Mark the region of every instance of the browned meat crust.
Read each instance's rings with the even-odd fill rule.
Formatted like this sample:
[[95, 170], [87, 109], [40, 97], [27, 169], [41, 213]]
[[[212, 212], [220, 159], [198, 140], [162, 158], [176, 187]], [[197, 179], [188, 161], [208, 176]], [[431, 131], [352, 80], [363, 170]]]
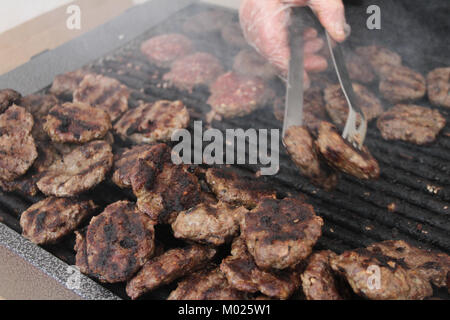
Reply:
[[160, 67], [167, 68], [176, 60], [193, 52], [194, 48], [192, 41], [186, 37], [180, 34], [165, 34], [159, 36], [153, 37], [142, 43], [141, 48], [142, 55], [145, 55], [150, 62]]
[[352, 175], [360, 179], [371, 179], [378, 178], [380, 174], [380, 169], [378, 163], [369, 152], [369, 150], [365, 147], [361, 150], [356, 149], [343, 139], [334, 126], [327, 122], [322, 122], [319, 131], [319, 135], [316, 141], [316, 145], [319, 151], [330, 165], [345, 173]]
[[300, 287], [300, 276], [298, 272], [294, 270], [280, 271], [265, 271], [258, 268], [255, 263], [253, 258], [248, 251], [244, 239], [238, 238], [233, 242], [231, 255], [223, 260], [220, 266], [220, 270], [224, 273], [231, 286], [240, 291], [254, 293], [258, 291], [270, 297], [281, 299], [287, 299]]
[[352, 80], [359, 82], [368, 84], [373, 82], [377, 78], [372, 68], [370, 63], [362, 56], [353, 52], [346, 55], [346, 64], [351, 81]]
[[31, 134], [34, 123], [33, 116], [23, 108], [15, 105], [7, 109], [4, 113], [0, 115], [0, 179], [6, 181], [11, 181], [25, 174], [32, 165], [38, 156], [35, 142]]
[[97, 207], [93, 201], [85, 201], [77, 199], [61, 198], [50, 197], [35, 204], [22, 213], [20, 220], [20, 224], [22, 228], [22, 235], [39, 245], [56, 243], [62, 238], [75, 230], [81, 222], [91, 215]]
[[245, 48], [249, 47], [249, 45], [246, 40], [243, 34], [240, 24], [238, 22], [234, 22], [224, 26], [221, 31], [222, 39], [229, 45], [236, 48]]
[[216, 252], [214, 249], [197, 245], [193, 245], [185, 248], [175, 249], [170, 250], [157, 257], [153, 258], [144, 265], [137, 275], [128, 282], [126, 289], [128, 296], [135, 299], [147, 292], [151, 291], [163, 285], [168, 284], [179, 278], [187, 275], [200, 268], [204, 267], [215, 256]]
[[136, 143], [153, 143], [157, 141], [170, 141], [173, 133], [176, 131], [187, 127], [190, 119], [186, 106], [180, 101], [171, 101], [161, 100], [154, 103], [149, 103], [143, 104], [137, 108], [128, 111], [114, 126], [116, 133], [126, 139], [127, 138]]
[[85, 76], [92, 73], [82, 69], [77, 70], [58, 75], [54, 79], [51, 87], [49, 91], [50, 93], [63, 99], [72, 99], [74, 93]]
[[299, 169], [302, 174], [310, 179], [312, 183], [322, 187], [327, 190], [331, 190], [337, 185], [338, 179], [338, 175], [319, 159], [314, 142], [310, 134], [306, 128], [302, 126], [292, 126], [286, 130], [285, 136], [283, 139], [285, 146], [293, 161]]
[[251, 76], [258, 77], [265, 80], [270, 80], [276, 77], [278, 73], [275, 67], [270, 64], [261, 56], [253, 49], [246, 49], [239, 52], [234, 58], [233, 71], [240, 74], [245, 75]]
[[[349, 109], [347, 101], [342, 91], [340, 84], [338, 84], [328, 87], [324, 91], [324, 96], [326, 103], [326, 109], [334, 124], [343, 128], [347, 120]], [[364, 86], [353, 82], [353, 87], [356, 97], [358, 105], [362, 110], [367, 120], [370, 121], [378, 117], [384, 110], [383, 106], [378, 98]]]
[[220, 75], [224, 73], [224, 69], [221, 62], [216, 57], [211, 54], [203, 52], [199, 52], [177, 59], [171, 66], [171, 70], [163, 76], [163, 80], [167, 81], [168, 83], [181, 90], [185, 90], [191, 93], [195, 87], [201, 85], [208, 86], [216, 80]]
[[228, 204], [221, 202], [216, 203], [202, 203], [186, 211], [179, 213], [177, 218], [172, 225], [174, 237], [219, 246], [230, 240], [238, 234], [240, 221], [247, 210], [243, 207], [234, 207]]
[[121, 282], [129, 280], [144, 264], [152, 255], [154, 251], [154, 230], [152, 221], [145, 215], [139, 212], [136, 208], [135, 204], [125, 201], [120, 201], [108, 206], [103, 213], [93, 218], [88, 227], [85, 239], [80, 232], [77, 235], [77, 242], [75, 246], [77, 253], [77, 266], [79, 266], [81, 271], [97, 278], [102, 282], [113, 283]]
[[[323, 98], [322, 90], [318, 87], [314, 87], [306, 90], [305, 89], [304, 96], [303, 113], [304, 125], [308, 128], [311, 133], [316, 136], [321, 122], [329, 120], [325, 106], [325, 102]], [[277, 98], [274, 103], [274, 114], [277, 120], [283, 122], [284, 118], [285, 108], [285, 98], [281, 99]]]
[[220, 270], [218, 268], [211, 270], [209, 269], [196, 272], [178, 283], [178, 287], [169, 295], [168, 300], [242, 300], [246, 297], [243, 293], [231, 287], [228, 283], [226, 278]]
[[399, 66], [402, 64], [402, 60], [401, 56], [394, 52], [386, 48], [380, 46], [373, 45], [369, 46], [361, 47], [356, 48], [356, 53], [360, 55], [366, 59], [371, 65], [373, 69], [377, 74], [381, 74], [383, 71], [383, 67], [388, 66]]
[[276, 198], [276, 192], [268, 185], [258, 179], [241, 176], [232, 170], [226, 168], [222, 169], [214, 168], [209, 168], [206, 173], [206, 182], [219, 200], [239, 206], [244, 206], [249, 209], [254, 208], [261, 199], [267, 197], [272, 198]]
[[[429, 282], [420, 276], [418, 272], [407, 267], [402, 259], [391, 258], [382, 254], [370, 251], [366, 249], [358, 249], [353, 251], [348, 251], [337, 257], [331, 259], [331, 266], [333, 270], [345, 277], [355, 293], [369, 299], [380, 300], [416, 300], [423, 299], [433, 294], [433, 290]], [[377, 276], [377, 270], [380, 272]]]
[[220, 32], [224, 27], [232, 22], [233, 18], [232, 14], [224, 12], [223, 10], [218, 10], [212, 9], [210, 10], [203, 11], [192, 16], [187, 19], [183, 26], [183, 30], [186, 34], [191, 35], [189, 34], [199, 35], [207, 33]]
[[323, 221], [321, 217], [315, 215], [313, 207], [297, 199], [287, 198], [282, 200], [268, 199], [262, 200], [255, 209], [247, 213], [241, 223], [241, 235], [245, 240], [249, 251], [254, 258], [257, 265], [264, 269], [272, 268], [277, 269], [283, 269], [296, 266], [310, 255], [313, 247], [322, 234]]
[[46, 118], [44, 129], [53, 141], [59, 143], [78, 143], [80, 144], [103, 138], [112, 127], [109, 115], [103, 110], [81, 103], [66, 103], [60, 106], [56, 106], [52, 108]]
[[85, 103], [94, 107], [102, 109], [108, 113], [113, 123], [124, 113], [128, 110], [128, 100], [130, 93], [129, 89], [118, 81], [114, 79], [100, 75], [88, 74], [90, 75], [86, 75], [73, 95], [73, 101], [78, 102]]
[[393, 67], [389, 66], [385, 67], [386, 71], [384, 71], [379, 85], [379, 89], [384, 98], [394, 103], [398, 103], [404, 101], [412, 101], [417, 100], [425, 96], [426, 92], [426, 82], [424, 77], [420, 74], [409, 68], [402, 66]]
[[144, 160], [149, 166], [153, 162], [154, 173], [151, 175], [155, 177], [161, 172], [164, 163], [170, 162], [170, 148], [165, 144], [157, 144], [155, 145], [147, 145], [135, 146], [130, 149], [125, 149], [115, 155], [114, 172], [112, 179], [115, 184], [122, 188], [131, 188], [131, 179], [138, 165], [140, 159]]
[[63, 159], [54, 163], [48, 170], [43, 173], [43, 177], [37, 183], [38, 188], [46, 195], [52, 195], [60, 197], [68, 197], [77, 195], [94, 187], [104, 180], [106, 175], [111, 169], [113, 162], [113, 156], [111, 146], [107, 143], [103, 141], [94, 141], [79, 147], [68, 154], [64, 155]]
[[428, 144], [434, 142], [438, 134], [446, 126], [446, 119], [441, 115], [439, 111], [415, 105], [409, 105], [399, 104], [382, 114], [377, 121], [377, 126], [385, 140], [401, 140], [411, 142], [419, 145]]
[[161, 173], [154, 179], [154, 169], [152, 163], [148, 164], [143, 160], [139, 160], [139, 165], [135, 168], [135, 172], [132, 176], [131, 180], [133, 191], [137, 198], [137, 204], [140, 211], [150, 216], [151, 219], [160, 223], [170, 223], [174, 222], [178, 213], [191, 208], [198, 204], [200, 200], [201, 191], [198, 179], [194, 174], [190, 173], [187, 166], [176, 166], [170, 163], [165, 164]]
[[307, 267], [301, 276], [303, 292], [308, 300], [342, 300], [343, 298], [339, 292], [338, 288], [338, 284], [332, 271], [330, 265], [330, 260], [338, 255], [328, 250], [315, 253], [310, 256]]
[[434, 105], [439, 106], [450, 107], [450, 67], [445, 68], [438, 68], [430, 72], [427, 76], [428, 91], [428, 95], [430, 102]]
[[59, 154], [53, 146], [46, 141], [44, 142], [39, 142], [39, 140], [36, 144], [37, 148], [38, 156], [36, 160], [26, 174], [12, 181], [6, 181], [0, 180], [0, 187], [6, 192], [10, 192], [17, 191], [23, 194], [34, 196], [38, 194], [39, 190], [36, 184], [41, 177], [43, 172], [47, 170], [53, 163], [57, 161], [61, 158]]
[[410, 269], [414, 270], [424, 278], [431, 282], [438, 287], [446, 287], [450, 274], [450, 256], [444, 253], [436, 252], [415, 247], [401, 240], [397, 241], [391, 240], [378, 243], [372, 245], [367, 248], [370, 251], [377, 254], [382, 254], [389, 257], [400, 260]]
[[0, 91], [0, 113], [4, 112], [7, 108], [14, 104], [19, 105], [22, 97], [22, 95], [16, 91], [12, 89], [3, 89], [1, 90]]
[[59, 100], [55, 96], [51, 95], [29, 95], [22, 98], [21, 102], [21, 106], [25, 108], [28, 112], [32, 114], [34, 118], [34, 126], [32, 130], [32, 134], [35, 139], [38, 140], [44, 141], [49, 139], [47, 134], [43, 128], [46, 120], [46, 116], [47, 116], [50, 109], [59, 104]]
[[228, 72], [218, 78], [210, 87], [211, 95], [207, 102], [211, 106], [214, 113], [220, 117], [228, 118], [239, 117], [249, 114], [257, 109], [262, 107], [274, 98], [274, 91], [260, 78], [248, 76], [240, 75], [234, 72]]

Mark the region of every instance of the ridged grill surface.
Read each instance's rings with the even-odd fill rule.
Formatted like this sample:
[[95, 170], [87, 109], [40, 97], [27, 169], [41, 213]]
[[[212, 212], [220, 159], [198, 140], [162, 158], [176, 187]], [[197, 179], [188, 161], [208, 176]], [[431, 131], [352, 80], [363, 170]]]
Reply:
[[[402, 239], [419, 246], [436, 249], [450, 254], [450, 110], [438, 108], [447, 120], [447, 125], [434, 144], [423, 147], [401, 142], [384, 141], [373, 122], [369, 127], [366, 143], [374, 157], [380, 162], [381, 178], [373, 181], [362, 181], [343, 174], [335, 191], [327, 192], [315, 187], [300, 175], [282, 146], [280, 153], [280, 170], [278, 174], [266, 179], [283, 194], [303, 193], [325, 222], [323, 234], [316, 248], [325, 248], [340, 252], [347, 249], [365, 246], [373, 242], [391, 239]], [[118, 79], [133, 90], [130, 101], [130, 107], [136, 107], [140, 100], [152, 102], [160, 99], [183, 100], [190, 110], [192, 126], [193, 120], [204, 120], [210, 108], [206, 103], [209, 93], [207, 88], [196, 88], [192, 94], [161, 86], [161, 75], [166, 71], [152, 67], [139, 52], [139, 43], [153, 35], [179, 30], [184, 18], [184, 12], [177, 15], [167, 23], [148, 32], [111, 55], [89, 65], [90, 70]], [[267, 107], [246, 117], [213, 122], [213, 127], [223, 130], [230, 128], [280, 129], [282, 124], [274, 118], [271, 107]], [[43, 197], [29, 197], [14, 193], [10, 194], [0, 193], [0, 220], [13, 229], [20, 232], [18, 219], [22, 211]], [[195, 40], [198, 47], [221, 58], [227, 68], [231, 68], [232, 58], [237, 52], [224, 44], [215, 33]], [[89, 194], [102, 206], [121, 199], [135, 199], [131, 192], [121, 190], [106, 181]], [[73, 236], [58, 245], [48, 246], [48, 250], [70, 264], [74, 264]], [[159, 227], [157, 235], [160, 240], [175, 243], [167, 227]], [[165, 298], [173, 285], [145, 296], [149, 298]], [[235, 169], [250, 173], [259, 172], [259, 166], [240, 165]], [[110, 289], [124, 298], [124, 285], [106, 285]], [[284, 96], [284, 86], [277, 81], [274, 85], [279, 96]], [[190, 14], [204, 7], [194, 6], [186, 10]], [[127, 142], [117, 141], [115, 147], [123, 147]], [[416, 104], [428, 106], [428, 102], [424, 100]], [[429, 69], [420, 71], [425, 74]], [[435, 57], [433, 61], [441, 61]]]

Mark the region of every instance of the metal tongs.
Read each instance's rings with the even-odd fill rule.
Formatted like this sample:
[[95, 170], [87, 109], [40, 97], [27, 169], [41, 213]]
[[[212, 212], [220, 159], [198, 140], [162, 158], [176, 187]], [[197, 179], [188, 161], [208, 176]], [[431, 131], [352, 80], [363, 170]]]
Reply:
[[[358, 104], [348, 72], [340, 43], [335, 45], [333, 49], [333, 43], [327, 31], [325, 31], [327, 41], [333, 63], [343, 92], [349, 107], [349, 112], [345, 127], [342, 136], [346, 140], [356, 148], [360, 150], [363, 146], [367, 131], [367, 120], [362, 110]], [[360, 122], [358, 127], [358, 121]]]
[[[285, 114], [282, 137], [290, 126], [303, 126], [303, 103], [304, 98], [303, 94], [304, 88], [304, 62], [303, 53], [304, 41], [303, 37], [304, 23], [299, 9], [293, 9], [291, 23], [292, 23], [290, 35], [291, 57], [289, 63]], [[358, 104], [346, 66], [341, 46], [336, 43], [333, 49], [333, 43], [327, 32], [325, 31], [326, 36], [331, 55], [336, 72], [345, 97], [349, 106], [349, 113], [342, 137], [356, 148], [361, 150], [366, 136], [367, 128], [367, 119]], [[358, 121], [360, 122], [358, 127]]]

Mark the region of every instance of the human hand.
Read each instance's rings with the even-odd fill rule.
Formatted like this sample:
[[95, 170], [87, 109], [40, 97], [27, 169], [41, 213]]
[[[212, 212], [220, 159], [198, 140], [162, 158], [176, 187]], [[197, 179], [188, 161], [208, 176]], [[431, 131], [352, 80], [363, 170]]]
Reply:
[[[285, 77], [288, 69], [290, 55], [288, 26], [290, 21], [290, 9], [295, 6], [309, 6], [315, 13], [322, 24], [333, 39], [339, 42], [344, 41], [349, 31], [349, 27], [346, 23], [342, 0], [242, 0], [240, 11], [240, 19], [242, 28], [247, 41], [259, 51], [269, 62], [277, 67]], [[309, 87], [309, 80], [306, 72], [319, 72], [327, 69], [327, 62], [325, 58], [317, 54], [324, 45], [324, 41], [318, 37], [317, 31], [312, 28], [307, 28], [304, 33], [305, 41], [304, 47], [305, 79], [305, 87]]]

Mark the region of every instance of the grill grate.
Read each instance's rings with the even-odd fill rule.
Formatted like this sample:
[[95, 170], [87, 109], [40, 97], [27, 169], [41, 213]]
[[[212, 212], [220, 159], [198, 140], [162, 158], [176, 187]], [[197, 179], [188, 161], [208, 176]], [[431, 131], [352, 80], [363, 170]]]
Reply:
[[[278, 191], [285, 194], [301, 192], [315, 208], [317, 213], [324, 218], [325, 224], [322, 237], [317, 245], [318, 249], [330, 249], [337, 252], [368, 245], [373, 242], [391, 239], [403, 239], [413, 244], [450, 253], [450, 164], [450, 125], [446, 127], [435, 144], [424, 148], [400, 142], [385, 142], [373, 123], [368, 130], [367, 145], [376, 159], [380, 161], [381, 177], [376, 181], [362, 181], [342, 174], [338, 187], [332, 192], [326, 192], [313, 186], [301, 176], [284, 150], [280, 152], [280, 171], [278, 175], [268, 178]], [[130, 107], [136, 107], [140, 100], [151, 102], [159, 99], [182, 100], [189, 107], [192, 120], [205, 120], [205, 114], [211, 110], [206, 101], [209, 93], [207, 88], [197, 88], [190, 94], [171, 88], [162, 88], [159, 82], [164, 71], [150, 66], [139, 52], [139, 42], [155, 34], [177, 31], [185, 18], [186, 10], [161, 26], [148, 32], [111, 55], [89, 65], [90, 70], [118, 79], [133, 90], [130, 101]], [[17, 217], [30, 205], [44, 197], [29, 197], [14, 193], [8, 194], [0, 193], [0, 220], [16, 231], [21, 232]], [[213, 122], [213, 126], [222, 130], [229, 128], [281, 128], [281, 124], [273, 116], [271, 109], [267, 108], [242, 118], [231, 119], [221, 122]], [[237, 50], [228, 48], [215, 33], [201, 39], [195, 39], [198, 48], [217, 55], [229, 69]], [[110, 182], [105, 182], [88, 194], [103, 206], [121, 199], [135, 199], [131, 192], [119, 189]], [[74, 237], [70, 236], [60, 244], [45, 248], [69, 264], [74, 264]], [[174, 286], [169, 286], [148, 294], [146, 298], [164, 299]], [[157, 238], [165, 241], [171, 238], [169, 227], [157, 227]], [[124, 285], [105, 285], [109, 289], [125, 299]], [[256, 166], [240, 165], [238, 169], [248, 173], [256, 173], [260, 169]], [[204, 9], [205, 5], [196, 5], [187, 9], [188, 14]], [[450, 124], [450, 110], [440, 109], [442, 113]], [[284, 96], [283, 85], [275, 83], [280, 96]], [[115, 148], [126, 146], [127, 142], [117, 141]], [[387, 207], [395, 205], [395, 209], [392, 213]], [[425, 100], [417, 104], [428, 105]]]

